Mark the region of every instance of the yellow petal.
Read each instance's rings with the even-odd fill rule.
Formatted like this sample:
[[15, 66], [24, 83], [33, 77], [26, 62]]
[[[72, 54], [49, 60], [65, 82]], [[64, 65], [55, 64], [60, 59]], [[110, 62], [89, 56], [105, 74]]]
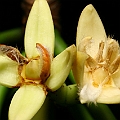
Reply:
[[79, 19], [77, 31], [77, 36], [76, 41], [77, 49], [82, 39], [86, 37], [92, 37], [91, 44], [92, 45], [88, 48], [91, 56], [94, 57], [96, 54], [98, 50], [100, 41], [105, 41], [106, 39], [106, 35], [103, 24], [102, 23], [96, 11], [92, 5], [91, 4], [87, 6], [86, 6], [82, 12], [80, 17]]
[[22, 85], [24, 86], [20, 87], [13, 97], [13, 98], [10, 105], [9, 112], [9, 120], [29, 120], [35, 115], [42, 105], [43, 104], [46, 97], [45, 90], [44, 92], [43, 87], [38, 85], [39, 86], [35, 85]]
[[106, 87], [102, 89], [102, 93], [100, 95], [97, 100], [98, 103], [111, 104], [113, 104], [120, 103], [120, 89], [116, 87], [112, 87], [108, 86], [110, 87]]
[[26, 65], [25, 70], [25, 75], [27, 79], [36, 80], [34, 79], [39, 80], [40, 78], [40, 76], [42, 68], [43, 63], [42, 59], [37, 59], [39, 60], [32, 60]]
[[83, 103], [90, 103], [91, 102], [96, 103], [97, 99], [101, 93], [102, 89], [101, 85], [97, 87], [94, 87], [92, 83], [92, 81], [89, 81], [86, 85], [85, 84], [81, 90], [81, 85], [80, 88], [79, 98], [82, 104]]
[[34, 4], [33, 5], [28, 19], [26, 28], [25, 33], [25, 51], [28, 58], [30, 58], [38, 56], [39, 54], [36, 48], [36, 43], [39, 43], [43, 45], [51, 54], [52, 55], [54, 51], [54, 28], [51, 14], [48, 4], [46, 0], [35, 0]]
[[88, 56], [88, 55], [82, 52], [77, 51], [77, 54], [72, 68], [73, 74], [77, 83], [78, 84], [82, 84], [84, 72], [84, 65], [86, 60]]
[[18, 85], [20, 81], [20, 77], [18, 73], [18, 63], [12, 60], [8, 57], [4, 55], [2, 56], [0, 56], [0, 84], [1, 84], [8, 87], [12, 87]]
[[72, 66], [72, 64], [74, 60], [76, 53], [76, 47], [73, 45], [71, 46], [66, 49], [61, 53], [53, 59], [51, 66], [50, 76], [47, 80], [45, 84], [46, 84], [46, 85], [50, 90], [54, 91], [58, 89], [59, 89], [66, 79], [69, 73]]
[[118, 71], [113, 74], [112, 75], [113, 80], [115, 85], [120, 89], [120, 67], [120, 65], [118, 70], [116, 70]]
[[111, 64], [118, 56], [120, 51], [120, 47], [118, 41], [117, 41], [113, 39], [108, 38], [108, 41], [107, 39], [108, 44], [105, 46], [108, 47], [106, 51], [105, 57], [107, 58], [105, 59], [109, 59]]

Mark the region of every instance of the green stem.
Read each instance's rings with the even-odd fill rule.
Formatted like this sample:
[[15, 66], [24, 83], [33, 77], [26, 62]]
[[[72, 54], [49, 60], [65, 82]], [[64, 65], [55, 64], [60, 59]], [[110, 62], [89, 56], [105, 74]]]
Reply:
[[78, 89], [76, 84], [65, 86], [67, 85], [63, 84], [60, 89], [54, 92], [51, 92], [48, 94], [50, 99], [53, 99], [51, 100], [55, 101], [55, 103], [62, 106], [67, 107], [67, 109], [74, 118], [76, 120], [81, 120], [79, 119], [86, 120], [93, 120], [92, 116], [90, 114], [85, 105], [81, 105], [79, 101], [79, 99], [77, 93]]
[[[68, 109], [72, 115], [73, 115], [75, 120], [94, 120], [90, 113], [84, 105], [80, 104], [74, 104], [76, 105], [72, 105], [68, 107]], [[97, 120], [97, 119], [96, 118], [96, 120]]]
[[56, 104], [63, 105], [64, 106], [74, 104], [79, 103], [77, 92], [78, 88], [77, 90], [77, 85], [75, 84], [67, 86], [64, 84], [63, 84], [60, 89], [54, 92], [50, 92], [49, 95], [50, 98], [56, 102]]
[[92, 104], [88, 106], [88, 109], [94, 118], [98, 120], [116, 120], [116, 119], [109, 107], [105, 104], [98, 104], [96, 105]]

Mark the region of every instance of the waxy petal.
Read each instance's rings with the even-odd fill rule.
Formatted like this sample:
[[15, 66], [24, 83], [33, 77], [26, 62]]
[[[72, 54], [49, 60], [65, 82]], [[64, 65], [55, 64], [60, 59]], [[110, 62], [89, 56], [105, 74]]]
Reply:
[[83, 52], [77, 51], [77, 53], [72, 69], [73, 73], [77, 84], [80, 84], [82, 87], [83, 83], [83, 79], [84, 71], [84, 66], [85, 62], [88, 57], [88, 55], [87, 54]]
[[82, 12], [80, 17], [79, 19], [77, 31], [77, 36], [76, 41], [77, 49], [79, 45], [83, 38], [88, 37], [92, 37], [91, 44], [89, 48], [88, 49], [90, 55], [92, 55], [90, 56], [94, 58], [97, 53], [99, 46], [100, 41], [105, 41], [107, 37], [106, 38], [106, 34], [104, 28], [104, 27], [96, 11], [92, 5], [91, 4], [87, 6], [86, 6]]
[[46, 94], [43, 87], [39, 85], [24, 85], [20, 87], [17, 91], [13, 97], [13, 98], [10, 105], [9, 112], [9, 119], [12, 120], [29, 120], [35, 115], [42, 105], [46, 97]]
[[25, 70], [25, 75], [27, 79], [31, 79], [34, 80], [36, 79], [36, 80], [40, 79], [40, 74], [42, 69], [43, 61], [40, 59], [36, 60], [32, 60], [26, 65]]
[[111, 86], [103, 88], [102, 87], [102, 92], [99, 97], [98, 96], [97, 102], [107, 104], [111, 104], [120, 103], [120, 89], [115, 87], [109, 87]]
[[20, 81], [20, 77], [18, 73], [18, 63], [14, 61], [5, 55], [1, 56], [0, 57], [0, 84], [8, 87], [13, 87], [18, 85]]
[[49, 90], [50, 89], [52, 91], [54, 91], [58, 89], [59, 89], [66, 79], [69, 73], [72, 66], [72, 64], [74, 60], [76, 53], [76, 47], [73, 45], [71, 46], [66, 49], [61, 53], [54, 58], [51, 65], [50, 75], [46, 82], [47, 83], [45, 83]]
[[112, 77], [115, 85], [120, 89], [120, 65], [118, 71], [113, 74]]
[[40, 43], [41, 44], [50, 52], [51, 56], [52, 57], [54, 50], [54, 28], [51, 14], [48, 4], [46, 0], [35, 0], [35, 1], [32, 7], [30, 14], [28, 18], [27, 24], [25, 32], [25, 50], [26, 54], [29, 59], [33, 57], [35, 57], [39, 55], [39, 53], [36, 48], [36, 43]]

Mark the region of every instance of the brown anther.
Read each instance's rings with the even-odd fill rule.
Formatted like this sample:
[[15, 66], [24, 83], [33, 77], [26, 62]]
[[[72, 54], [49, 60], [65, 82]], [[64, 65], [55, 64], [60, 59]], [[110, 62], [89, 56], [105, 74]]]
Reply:
[[117, 72], [117, 70], [120, 66], [120, 54], [113, 62], [111, 65], [111, 67], [110, 67], [109, 71], [112, 75], [116, 70]]
[[46, 48], [44, 48], [41, 44], [37, 43], [36, 42], [36, 46], [38, 50], [42, 51], [43, 63], [42, 70], [40, 76], [40, 77], [42, 81], [42, 83], [44, 83], [46, 79], [47, 79], [50, 73], [50, 62], [51, 62], [49, 53]]
[[87, 67], [91, 70], [89, 71], [93, 71], [97, 66], [97, 63], [90, 55], [86, 61], [86, 67]]
[[104, 46], [104, 42], [101, 42], [99, 45], [99, 49], [97, 55], [96, 60], [98, 63], [103, 62], [103, 52]]

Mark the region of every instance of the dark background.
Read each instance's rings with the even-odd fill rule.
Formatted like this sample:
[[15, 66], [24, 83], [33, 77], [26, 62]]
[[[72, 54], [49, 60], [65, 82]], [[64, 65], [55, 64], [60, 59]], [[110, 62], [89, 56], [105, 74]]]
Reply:
[[[120, 40], [120, 4], [118, 0], [97, 0], [93, 1], [85, 0], [62, 0], [62, 4], [61, 15], [62, 19], [63, 35], [65, 39], [66, 40], [67, 40], [71, 43], [75, 42], [76, 28], [77, 28], [78, 20], [82, 10], [83, 10], [85, 6], [89, 4], [93, 4], [93, 5], [97, 11], [102, 21], [106, 31], [107, 35], [114, 35], [114, 38], [118, 40]], [[67, 2], [64, 2], [65, 1]]]
[[[59, 0], [61, 6], [60, 9], [60, 23], [62, 30], [62, 35], [65, 41], [67, 41], [68, 44], [72, 44], [75, 43], [76, 34], [76, 30], [79, 17], [81, 13], [85, 6], [89, 4], [93, 4], [93, 5], [97, 11], [104, 25], [107, 35], [115, 36], [114, 37], [115, 39], [120, 40], [120, 5], [119, 0], [96, 0], [98, 1], [92, 0]], [[0, 0], [0, 31], [2, 31], [13, 28], [21, 26], [22, 14], [23, 14], [21, 8], [21, 1], [23, 0]]]

